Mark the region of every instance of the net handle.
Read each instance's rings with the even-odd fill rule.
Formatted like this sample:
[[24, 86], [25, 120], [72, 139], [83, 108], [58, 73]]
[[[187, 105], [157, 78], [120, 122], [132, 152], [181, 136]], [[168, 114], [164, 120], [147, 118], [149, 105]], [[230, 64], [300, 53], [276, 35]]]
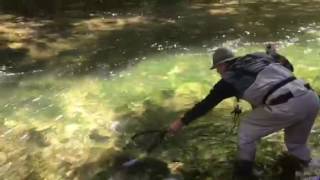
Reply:
[[159, 138], [157, 138], [157, 141], [152, 142], [146, 150], [147, 153], [151, 153], [158, 145], [162, 143], [164, 139], [168, 132], [168, 130], [145, 130], [147, 131], [142, 131], [137, 133], [131, 137], [131, 140], [134, 141], [137, 137], [149, 134], [158, 133], [159, 133]]
[[132, 140], [136, 139], [138, 137], [143, 135], [157, 133], [162, 134], [166, 134], [167, 132], [167, 130], [145, 130], [147, 131], [142, 131], [135, 134], [131, 137]]

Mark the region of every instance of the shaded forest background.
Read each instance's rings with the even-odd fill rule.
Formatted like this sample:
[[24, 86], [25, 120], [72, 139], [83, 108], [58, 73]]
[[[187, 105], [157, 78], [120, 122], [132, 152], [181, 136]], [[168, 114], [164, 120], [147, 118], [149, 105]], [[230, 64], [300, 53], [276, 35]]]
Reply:
[[[36, 0], [0, 0], [0, 9], [5, 12], [12, 12], [21, 14], [26, 16], [53, 15], [58, 16], [62, 14], [67, 11], [80, 10], [85, 12], [101, 10], [108, 10], [121, 8], [125, 8], [144, 7], [146, 6], [150, 8], [155, 7], [166, 5], [172, 5], [194, 3], [212, 3], [229, 2], [232, 0], [169, 0], [54, 0], [50, 1]], [[240, 3], [246, 1], [246, 2], [251, 0], [235, 0]]]
[[[55, 0], [51, 1], [35, 0], [0, 0], [1, 9], [7, 12], [14, 12], [29, 16], [37, 15], [46, 14], [58, 15], [65, 11], [77, 9], [78, 10], [88, 11], [95, 10], [103, 10], [119, 8], [128, 7], [137, 7], [145, 5], [155, 6], [160, 5], [164, 5], [175, 4], [183, 2], [188, 2], [191, 0], [174, 0], [176, 1], [168, 0]], [[208, 2], [213, 2], [209, 0], [205, 0]]]

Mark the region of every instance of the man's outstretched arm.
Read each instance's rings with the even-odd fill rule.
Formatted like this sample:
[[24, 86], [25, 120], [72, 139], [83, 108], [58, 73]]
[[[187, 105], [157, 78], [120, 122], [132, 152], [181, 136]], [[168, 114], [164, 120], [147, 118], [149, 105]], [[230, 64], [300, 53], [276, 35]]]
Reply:
[[234, 87], [229, 83], [221, 79], [213, 88], [210, 92], [202, 101], [198, 103], [185, 113], [181, 118], [177, 120], [172, 123], [169, 129], [172, 133], [175, 133], [179, 131], [183, 126], [188, 124], [200, 117], [204, 115], [218, 104], [223, 100], [230, 97], [235, 96], [236, 96], [236, 91]]

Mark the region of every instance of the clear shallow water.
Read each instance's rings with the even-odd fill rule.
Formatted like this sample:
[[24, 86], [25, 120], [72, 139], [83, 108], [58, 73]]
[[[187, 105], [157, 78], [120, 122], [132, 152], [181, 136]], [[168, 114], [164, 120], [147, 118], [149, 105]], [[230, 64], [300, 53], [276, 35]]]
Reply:
[[[200, 43], [186, 42], [176, 34], [177, 39], [171, 42], [161, 41], [149, 44], [146, 52], [142, 45], [136, 45], [142, 55], [136, 54], [127, 59], [135, 63], [120, 63], [119, 68], [95, 59], [125, 59], [125, 56], [110, 56], [110, 51], [99, 51], [97, 56], [89, 56], [86, 51], [78, 52], [84, 54], [61, 55], [62, 66], [40, 66], [35, 72], [26, 74], [5, 72], [1, 74], [1, 83], [0, 116], [2, 120], [0, 127], [0, 176], [9, 179], [71, 179], [78, 178], [89, 179], [107, 165], [99, 163], [103, 160], [108, 161], [121, 150], [129, 136], [135, 132], [147, 128], [166, 128], [169, 123], [206, 95], [212, 86], [218, 79], [217, 73], [210, 71], [210, 54], [214, 48], [221, 45], [231, 47], [240, 55], [245, 53], [263, 49], [266, 42], [272, 41], [278, 44], [280, 52], [291, 60], [296, 70], [296, 75], [310, 82], [319, 93], [320, 89], [320, 63], [319, 59], [320, 33], [320, 23], [303, 19], [315, 13], [311, 11], [302, 15], [298, 23], [289, 23], [277, 28], [283, 35], [268, 38], [263, 36], [268, 33], [258, 34], [266, 29], [265, 25], [251, 27], [250, 32], [241, 28], [234, 28], [236, 32], [222, 31], [214, 39], [203, 40], [205, 33], [201, 33]], [[186, 169], [201, 169], [203, 174], [217, 179], [228, 175], [231, 167], [227, 162], [234, 157], [236, 137], [234, 133], [228, 134], [233, 124], [230, 113], [233, 102], [230, 100], [223, 103], [205, 117], [191, 125], [181, 134], [159, 148], [153, 155], [169, 162], [175, 160], [182, 162]], [[257, 161], [271, 163], [277, 151], [283, 148], [280, 140], [282, 134], [277, 134], [262, 142]], [[314, 156], [319, 156], [319, 123], [318, 120], [311, 138]], [[121, 43], [113, 50], [130, 52], [136, 50], [133, 44], [127, 44], [127, 49]], [[106, 30], [94, 35], [94, 40], [100, 36], [103, 37], [110, 32]], [[123, 37], [128, 31], [119, 33], [120, 42], [130, 35]], [[234, 18], [233, 13], [222, 16], [228, 20]], [[86, 68], [92, 69], [85, 74], [77, 72]], [[84, 44], [93, 42], [91, 38], [83, 39]], [[219, 28], [224, 28], [226, 24], [220, 24]], [[90, 57], [94, 60], [94, 64], [90, 64]], [[167, 32], [173, 32], [170, 25]], [[244, 33], [239, 37], [238, 31]], [[206, 18], [200, 18], [204, 23]], [[213, 42], [218, 38], [220, 42]], [[101, 46], [102, 49], [110, 47]], [[216, 168], [215, 172], [209, 171]]]

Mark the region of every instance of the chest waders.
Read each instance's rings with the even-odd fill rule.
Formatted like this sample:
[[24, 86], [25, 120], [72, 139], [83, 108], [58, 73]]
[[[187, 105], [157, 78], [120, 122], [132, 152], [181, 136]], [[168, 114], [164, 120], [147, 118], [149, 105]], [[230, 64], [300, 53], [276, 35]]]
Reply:
[[[257, 107], [263, 104], [264, 97], [270, 90], [274, 84], [288, 78], [293, 75], [287, 70], [280, 68], [281, 72], [280, 76], [276, 78], [272, 77], [266, 76], [268, 78], [264, 78], [264, 74], [277, 75], [278, 70], [277, 66], [281, 66], [280, 64], [276, 65], [277, 63], [273, 63], [272, 58], [268, 56], [251, 55], [247, 55], [232, 65], [230, 70], [223, 75], [223, 79], [232, 84], [237, 91], [237, 95], [236, 104], [232, 113], [233, 113], [234, 127], [233, 125], [232, 132], [239, 123], [239, 116], [242, 111], [239, 105], [239, 98], [243, 99], [249, 102], [253, 108]], [[240, 159], [234, 163], [234, 171], [232, 177], [233, 180], [257, 180], [258, 178], [254, 175], [253, 170], [254, 162], [249, 160]], [[270, 82], [268, 81], [276, 79], [276, 82]], [[273, 67], [273, 64], [275, 64], [276, 67]], [[273, 73], [274, 70], [277, 73]]]
[[[255, 80], [257, 75], [265, 66], [269, 65], [272, 61], [271, 57], [266, 55], [261, 56], [259, 55], [250, 54], [243, 57], [240, 57], [236, 63], [231, 66], [231, 72], [227, 74], [224, 78], [228, 82], [234, 85], [238, 92], [238, 94], [236, 98], [235, 98], [233, 111], [231, 113], [233, 116], [232, 121], [233, 119], [233, 125], [229, 133], [233, 133], [236, 128], [239, 127], [240, 121], [240, 115], [242, 112], [242, 110], [239, 104], [240, 100], [246, 88], [247, 89]], [[236, 77], [238, 78], [233, 78]]]

